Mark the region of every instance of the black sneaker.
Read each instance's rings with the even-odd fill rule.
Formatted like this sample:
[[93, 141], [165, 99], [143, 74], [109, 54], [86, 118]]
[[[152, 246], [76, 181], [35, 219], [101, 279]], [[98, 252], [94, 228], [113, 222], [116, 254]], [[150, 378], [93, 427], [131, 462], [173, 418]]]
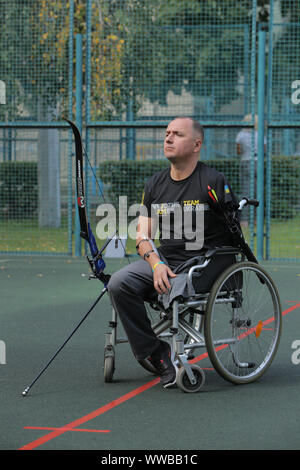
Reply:
[[149, 358], [149, 360], [151, 363], [157, 370], [160, 377], [160, 381], [164, 388], [168, 388], [172, 387], [176, 385], [176, 381], [177, 367], [173, 362], [171, 356], [171, 348], [169, 344], [162, 341], [160, 346], [156, 350]]

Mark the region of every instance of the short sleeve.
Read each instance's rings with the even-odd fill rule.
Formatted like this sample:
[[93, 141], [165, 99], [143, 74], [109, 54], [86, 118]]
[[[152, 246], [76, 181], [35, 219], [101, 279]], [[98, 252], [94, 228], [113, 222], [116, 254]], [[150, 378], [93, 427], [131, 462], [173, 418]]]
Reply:
[[237, 199], [230, 185], [226, 179], [223, 174], [220, 173], [216, 179], [214, 185], [208, 185], [207, 190], [208, 188], [208, 193], [210, 201], [210, 204], [216, 205], [231, 204], [237, 204]]
[[241, 143], [242, 140], [242, 136], [241, 132], [239, 132], [236, 137], [235, 142], [237, 143]]
[[217, 189], [220, 195], [221, 199], [225, 204], [227, 203], [236, 202], [236, 198], [232, 189], [230, 185], [224, 176], [222, 174], [222, 177], [218, 178], [217, 183]]

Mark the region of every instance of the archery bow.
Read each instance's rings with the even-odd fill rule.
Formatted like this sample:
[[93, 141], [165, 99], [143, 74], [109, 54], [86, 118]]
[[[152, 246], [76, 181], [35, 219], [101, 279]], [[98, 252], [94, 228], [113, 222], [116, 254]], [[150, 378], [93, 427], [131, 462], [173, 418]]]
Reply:
[[88, 311], [72, 331], [68, 337], [34, 379], [31, 383], [21, 394], [25, 397], [31, 388], [45, 371], [71, 338], [98, 303], [102, 297], [107, 291], [107, 285], [111, 276], [104, 273], [105, 263], [102, 257], [102, 253], [111, 240], [112, 239], [107, 240], [99, 251], [87, 217], [83, 178], [83, 147], [80, 133], [76, 125], [71, 121], [65, 119], [70, 125], [73, 131], [75, 140], [76, 154], [76, 178], [77, 204], [80, 222], [80, 236], [89, 244], [92, 260], [87, 256], [88, 261], [90, 265], [94, 275], [93, 277], [98, 279], [103, 282], [104, 287], [100, 294]]
[[83, 148], [81, 136], [78, 128], [72, 121], [65, 119], [70, 125], [74, 135], [76, 155], [76, 181], [77, 203], [80, 225], [80, 236], [88, 243], [92, 259], [87, 256], [87, 258], [95, 278], [97, 278], [104, 283], [105, 288], [110, 280], [110, 275], [104, 273], [105, 263], [102, 257], [102, 254], [104, 250], [110, 242], [111, 238], [106, 241], [99, 251], [97, 245], [97, 244], [90, 225], [88, 221], [86, 207], [84, 187], [83, 168]]

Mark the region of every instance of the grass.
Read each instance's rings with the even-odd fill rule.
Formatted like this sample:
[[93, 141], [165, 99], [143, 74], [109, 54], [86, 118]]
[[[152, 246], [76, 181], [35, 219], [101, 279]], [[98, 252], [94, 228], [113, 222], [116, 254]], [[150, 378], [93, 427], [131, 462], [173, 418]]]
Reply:
[[270, 237], [270, 258], [294, 258], [300, 259], [300, 218], [299, 216], [292, 219], [288, 219], [283, 221], [276, 221], [275, 219], [271, 222]]
[[[49, 253], [68, 253], [69, 249], [68, 244], [68, 232], [67, 219], [62, 219], [62, 226], [59, 228], [39, 228], [37, 222], [32, 220], [6, 221], [2, 221], [0, 225], [0, 252], [28, 252], [32, 253], [36, 252]], [[292, 219], [282, 220], [273, 219], [271, 222], [270, 237], [270, 254], [271, 258], [285, 258], [300, 259], [300, 216]], [[126, 250], [128, 254], [135, 254], [135, 240], [128, 239]], [[250, 245], [250, 238], [249, 229], [244, 229], [244, 235]], [[74, 244], [74, 237], [73, 235], [72, 246], [73, 255], [75, 251]], [[104, 240], [97, 240], [98, 245], [100, 248]]]
[[2, 222], [0, 226], [0, 251], [8, 252], [37, 252], [60, 253], [68, 253], [68, 230], [66, 222], [62, 220], [62, 226], [58, 228], [39, 228], [35, 220], [16, 220]]

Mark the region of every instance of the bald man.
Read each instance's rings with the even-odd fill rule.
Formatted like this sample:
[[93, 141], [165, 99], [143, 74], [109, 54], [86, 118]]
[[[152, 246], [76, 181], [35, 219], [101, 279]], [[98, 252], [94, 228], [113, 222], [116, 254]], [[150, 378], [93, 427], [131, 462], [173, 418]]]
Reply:
[[[176, 369], [169, 344], [157, 338], [151, 327], [144, 302], [155, 294], [164, 294], [171, 288], [170, 279], [176, 277], [174, 270], [193, 257], [202, 254], [213, 247], [232, 244], [230, 237], [219, 220], [211, 209], [214, 199], [225, 204], [234, 200], [234, 195], [223, 174], [199, 161], [201, 148], [205, 133], [199, 122], [189, 117], [178, 117], [170, 122], [166, 130], [164, 144], [164, 154], [170, 163], [170, 167], [155, 174], [147, 181], [144, 190], [141, 214], [138, 221], [136, 241], [137, 251], [141, 259], [123, 268], [112, 276], [108, 285], [108, 292], [113, 306], [123, 325], [133, 352], [137, 360], [148, 359], [157, 370], [164, 388], [170, 388], [176, 384]], [[210, 276], [214, 277], [226, 268], [218, 262], [212, 263], [214, 269]], [[158, 226], [160, 246], [156, 249], [152, 242]]]

